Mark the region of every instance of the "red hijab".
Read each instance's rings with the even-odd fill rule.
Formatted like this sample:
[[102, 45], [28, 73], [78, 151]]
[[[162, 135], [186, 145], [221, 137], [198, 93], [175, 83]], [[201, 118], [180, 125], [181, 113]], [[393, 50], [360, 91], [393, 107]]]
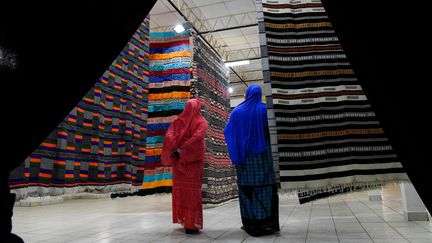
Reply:
[[197, 160], [202, 159], [198, 157], [203, 157], [205, 153], [205, 149], [204, 138], [207, 127], [207, 123], [204, 118], [200, 113], [201, 109], [201, 103], [196, 99], [190, 99], [186, 104], [186, 106], [182, 113], [176, 118], [173, 121], [166, 133], [164, 138], [162, 155], [161, 160], [164, 165], [171, 165], [179, 161], [171, 155], [173, 151], [178, 148], [186, 150], [194, 149], [193, 151], [189, 151], [183, 155], [185, 156], [180, 155], [180, 162], [184, 162], [184, 160], [188, 160], [189, 155], [195, 155], [191, 159], [197, 158]]

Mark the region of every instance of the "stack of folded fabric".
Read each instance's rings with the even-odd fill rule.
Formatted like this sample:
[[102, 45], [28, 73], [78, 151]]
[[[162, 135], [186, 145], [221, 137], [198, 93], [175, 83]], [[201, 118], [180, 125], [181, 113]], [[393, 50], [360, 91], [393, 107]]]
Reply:
[[142, 188], [144, 190], [157, 192], [165, 190], [172, 186], [172, 171], [171, 167], [162, 166], [160, 159], [164, 135], [172, 121], [184, 108], [187, 101], [190, 97], [190, 58], [189, 33], [177, 34], [173, 32], [156, 32], [150, 34], [150, 57], [149, 86], [148, 127], [146, 143], [147, 145], [145, 162], [146, 162]]
[[203, 203], [210, 204], [218, 204], [237, 197], [237, 187], [235, 173], [229, 157], [223, 132], [224, 128], [229, 117], [230, 107], [230, 103], [228, 91], [229, 82], [228, 71], [221, 58], [214, 53], [201, 39], [194, 36], [193, 41], [193, 55], [192, 59], [193, 67], [193, 77], [191, 80], [191, 94], [202, 102], [202, 114], [209, 123], [206, 139], [206, 155], [204, 163], [203, 194]]

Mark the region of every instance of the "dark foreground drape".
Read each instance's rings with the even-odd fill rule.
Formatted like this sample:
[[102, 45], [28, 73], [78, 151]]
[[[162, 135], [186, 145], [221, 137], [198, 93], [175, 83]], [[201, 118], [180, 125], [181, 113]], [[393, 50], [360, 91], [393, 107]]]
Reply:
[[430, 112], [430, 89], [424, 87], [430, 78], [430, 62], [427, 61], [431, 51], [429, 39], [425, 37], [430, 21], [428, 9], [415, 4], [396, 3], [388, 0], [374, 2], [373, 4], [362, 1], [322, 0], [323, 5], [356, 75], [391, 143], [410, 179], [429, 211], [432, 212], [432, 196], [430, 170], [424, 169], [431, 162], [430, 144], [427, 140], [431, 138], [430, 119], [424, 116]]
[[[10, 1], [1, 3], [0, 26], [0, 80], [2, 84], [2, 91], [7, 91], [9, 95], [1, 95], [2, 113], [2, 127], [7, 128], [2, 131], [3, 146], [2, 151], [4, 161], [0, 176], [2, 184], [0, 190], [1, 198], [7, 198], [8, 191], [7, 180], [8, 173], [22, 162], [38, 146], [72, 109], [89, 90], [117, 56], [148, 13], [156, 1], [143, 1], [66, 1], [56, 2]], [[10, 224], [10, 211], [3, 212], [11, 207], [1, 205], [0, 224]], [[2, 235], [8, 233], [8, 227], [2, 227]]]

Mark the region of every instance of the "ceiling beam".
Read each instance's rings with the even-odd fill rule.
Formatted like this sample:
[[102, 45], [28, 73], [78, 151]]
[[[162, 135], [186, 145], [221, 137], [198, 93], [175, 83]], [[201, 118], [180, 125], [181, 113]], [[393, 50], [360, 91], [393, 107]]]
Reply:
[[[205, 25], [202, 26], [207, 28], [202, 30], [202, 32], [213, 31], [218, 29], [222, 29], [231, 28], [239, 26], [252, 26], [257, 25], [257, 14], [256, 10], [241, 13], [231, 14], [223, 16], [212, 18], [206, 18], [203, 16], [200, 21]], [[201, 11], [198, 7], [190, 10], [193, 11]], [[202, 16], [202, 12], [200, 15]]]
[[[253, 48], [249, 48], [234, 50], [229, 51], [229, 57], [235, 57], [236, 59], [243, 60], [260, 59], [261, 57], [260, 51], [260, 47], [251, 47]], [[227, 61], [233, 61], [235, 60], [227, 59]]]
[[262, 71], [262, 69], [256, 69], [254, 70], [250, 70], [240, 71], [243, 73], [255, 72]]
[[258, 26], [258, 24], [250, 24], [246, 25], [243, 25], [230, 27], [219, 29], [212, 30], [208, 31], [200, 32], [203, 34], [213, 33], [218, 32], [227, 31], [237, 29], [241, 29], [251, 27]]
[[[252, 80], [247, 80], [244, 82], [248, 83], [253, 82], [263, 81], [263, 79], [254, 79]], [[230, 84], [243, 83], [240, 81], [232, 81], [234, 82], [230, 82]]]
[[256, 60], [260, 60], [263, 58], [259, 57], [254, 57], [256, 58], [241, 59], [228, 60], [231, 62], [242, 61], [247, 60], [251, 61]]

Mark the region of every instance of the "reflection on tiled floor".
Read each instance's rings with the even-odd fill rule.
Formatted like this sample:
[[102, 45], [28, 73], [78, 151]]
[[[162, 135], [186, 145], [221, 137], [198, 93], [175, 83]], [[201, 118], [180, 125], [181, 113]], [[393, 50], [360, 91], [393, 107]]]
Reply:
[[407, 242], [432, 243], [432, 222], [405, 222], [402, 212], [402, 203], [400, 197], [399, 185], [391, 185], [383, 188], [383, 201], [375, 202], [369, 202], [367, 192], [362, 192], [320, 200], [310, 204], [300, 205], [293, 199], [285, 197], [280, 197], [280, 216], [281, 232], [275, 235], [256, 238], [249, 236], [240, 229], [241, 223], [238, 201], [234, 201], [218, 207], [204, 209], [204, 229], [199, 235], [185, 235], [180, 226], [171, 224], [171, 194], [153, 196], [110, 199], [80, 200], [69, 200], [62, 204], [34, 207], [16, 207], [14, 211], [14, 232], [22, 237], [27, 243], [36, 242], [77, 242], [81, 243], [92, 242], [304, 242], [359, 242], [388, 242], [392, 243]]

